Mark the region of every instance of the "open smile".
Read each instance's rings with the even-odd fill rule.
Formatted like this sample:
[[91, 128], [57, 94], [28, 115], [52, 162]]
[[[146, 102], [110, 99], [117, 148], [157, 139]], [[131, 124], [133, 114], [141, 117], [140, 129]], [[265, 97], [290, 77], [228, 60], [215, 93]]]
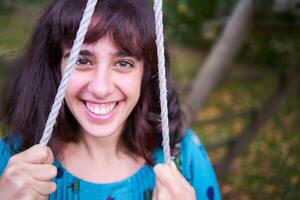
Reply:
[[118, 102], [107, 103], [103, 104], [98, 104], [87, 102], [85, 102], [85, 105], [87, 109], [91, 112], [96, 115], [106, 115], [112, 112], [115, 107], [116, 107]]
[[111, 120], [116, 112], [116, 111], [119, 106], [119, 101], [115, 101], [107, 103], [96, 103], [88, 101], [83, 101], [84, 106], [89, 120], [93, 122], [102, 122]]

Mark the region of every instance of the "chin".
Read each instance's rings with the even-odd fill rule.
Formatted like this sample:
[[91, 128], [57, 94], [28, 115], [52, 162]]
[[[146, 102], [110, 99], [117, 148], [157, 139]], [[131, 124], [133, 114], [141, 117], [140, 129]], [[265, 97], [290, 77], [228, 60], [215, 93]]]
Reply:
[[92, 137], [99, 138], [99, 139], [102, 138], [106, 138], [111, 136], [115, 134], [114, 133], [110, 131], [100, 130], [102, 131], [97, 132], [96, 133], [94, 129], [92, 132], [86, 132], [85, 130], [84, 134], [86, 134]]
[[120, 127], [116, 127], [112, 125], [114, 124], [109, 124], [105, 125], [97, 125], [85, 127], [83, 125], [82, 130], [83, 128], [82, 133], [84, 135], [96, 138], [101, 138], [114, 137], [118, 137], [121, 133], [122, 128]]

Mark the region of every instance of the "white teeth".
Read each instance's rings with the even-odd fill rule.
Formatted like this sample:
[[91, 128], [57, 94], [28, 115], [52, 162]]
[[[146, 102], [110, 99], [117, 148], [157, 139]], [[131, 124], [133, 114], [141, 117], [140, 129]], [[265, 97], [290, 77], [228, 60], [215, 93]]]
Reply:
[[116, 102], [107, 104], [91, 104], [87, 102], [86, 101], [86, 105], [85, 103], [87, 109], [94, 114], [99, 115], [106, 115], [110, 113], [115, 108], [116, 104]]

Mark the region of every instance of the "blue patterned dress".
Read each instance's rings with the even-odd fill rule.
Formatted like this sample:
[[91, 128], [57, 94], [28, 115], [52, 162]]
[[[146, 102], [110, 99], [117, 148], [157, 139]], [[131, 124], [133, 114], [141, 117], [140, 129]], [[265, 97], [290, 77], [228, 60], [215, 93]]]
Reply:
[[[117, 182], [106, 184], [97, 184], [84, 180], [73, 175], [64, 168], [59, 161], [55, 160], [54, 165], [57, 167], [58, 171], [57, 177], [53, 180], [57, 184], [57, 188], [56, 192], [51, 194], [49, 198], [51, 200], [143, 200], [141, 199], [152, 200], [152, 194], [155, 184], [155, 175], [151, 166], [145, 165], [139, 169], [136, 173], [125, 179]], [[187, 130], [184, 137], [173, 153], [175, 162], [181, 172], [186, 179], [194, 188], [198, 199], [205, 200], [219, 200], [221, 199], [217, 182], [214, 172], [203, 145], [200, 142], [196, 135], [191, 130]], [[0, 142], [0, 175], [2, 174], [12, 153], [10, 151], [9, 145], [4, 137]], [[153, 152], [153, 156], [156, 163], [163, 163], [163, 153], [162, 149], [157, 149]]]

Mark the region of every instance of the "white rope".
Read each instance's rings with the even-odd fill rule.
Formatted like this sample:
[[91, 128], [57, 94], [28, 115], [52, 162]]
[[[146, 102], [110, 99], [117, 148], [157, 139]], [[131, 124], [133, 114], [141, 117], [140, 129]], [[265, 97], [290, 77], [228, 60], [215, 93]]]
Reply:
[[[81, 20], [79, 28], [77, 32], [73, 47], [72, 47], [69, 59], [68, 60], [68, 64], [65, 70], [53, 104], [49, 115], [47, 121], [40, 143], [47, 145], [51, 137], [56, 120], [64, 98], [66, 89], [69, 81], [82, 45], [90, 23], [93, 15], [97, 0], [88, 0], [83, 16]], [[162, 129], [164, 158], [165, 163], [169, 164], [171, 160], [169, 141], [169, 124], [168, 117], [167, 96], [166, 81], [165, 68], [164, 45], [163, 27], [162, 14], [162, 0], [154, 0], [155, 23], [156, 27], [156, 32], [157, 38], [156, 38], [158, 61], [159, 81], [161, 113]]]
[[164, 155], [164, 161], [166, 164], [170, 164], [171, 158], [170, 152], [169, 135], [169, 131], [168, 110], [167, 94], [166, 79], [165, 66], [164, 45], [163, 25], [162, 6], [162, 0], [154, 0], [155, 23], [156, 29], [156, 41], [157, 49], [158, 63], [159, 79], [160, 97], [161, 115], [162, 133], [163, 139], [162, 143]]
[[65, 94], [65, 91], [67, 87], [69, 81], [71, 77], [71, 74], [74, 68], [75, 68], [75, 64], [77, 59], [82, 45], [89, 26], [97, 1], [98, 0], [88, 0], [83, 16], [81, 20], [79, 28], [77, 32], [75, 41], [71, 50], [69, 59], [68, 60], [68, 64], [65, 70], [60, 84], [56, 95], [55, 100], [52, 106], [51, 111], [48, 117], [46, 125], [44, 130], [43, 135], [40, 141], [41, 144], [48, 144], [52, 134], [54, 125], [55, 125], [57, 116], [58, 116]]

